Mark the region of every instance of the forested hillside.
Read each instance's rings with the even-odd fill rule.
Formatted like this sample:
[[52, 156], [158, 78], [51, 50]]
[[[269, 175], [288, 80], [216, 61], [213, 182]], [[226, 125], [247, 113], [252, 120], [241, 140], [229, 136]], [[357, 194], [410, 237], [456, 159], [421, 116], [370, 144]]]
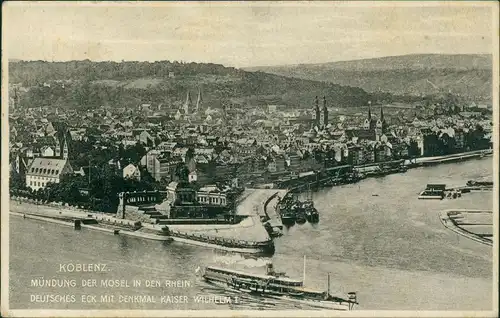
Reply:
[[325, 81], [341, 85], [346, 85], [359, 87], [369, 92], [383, 91], [398, 95], [428, 95], [446, 93], [450, 92], [468, 99], [477, 100], [491, 100], [492, 86], [492, 55], [454, 55], [432, 54], [419, 54], [417, 55], [410, 55], [316, 64], [308, 64], [256, 67], [247, 69], [253, 71], [261, 71], [279, 75], [310, 80]]
[[24, 94], [21, 90], [18, 94], [22, 94], [21, 103], [29, 107], [47, 106], [92, 108], [103, 105], [120, 106], [135, 106], [140, 103], [163, 103], [167, 106], [182, 102], [189, 90], [194, 100], [199, 89], [203, 91], [203, 98], [206, 105], [217, 107], [222, 103], [238, 100], [242, 103], [282, 103], [292, 107], [296, 106], [309, 107], [315, 95], [326, 96], [330, 103], [339, 107], [353, 107], [366, 105], [371, 96], [359, 88], [346, 87], [331, 83], [293, 78], [259, 72], [249, 72], [216, 64], [188, 63], [163, 61], [151, 63], [147, 62], [94, 62], [86, 60], [66, 62], [22, 61], [9, 63], [9, 82], [28, 89]]

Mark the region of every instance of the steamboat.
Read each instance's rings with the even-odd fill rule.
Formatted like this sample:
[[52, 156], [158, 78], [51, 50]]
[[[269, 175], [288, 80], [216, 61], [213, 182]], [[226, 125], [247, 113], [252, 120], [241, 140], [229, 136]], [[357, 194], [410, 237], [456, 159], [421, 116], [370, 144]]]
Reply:
[[200, 276], [207, 282], [236, 291], [254, 294], [264, 297], [283, 300], [301, 304], [313, 307], [336, 310], [353, 310], [354, 306], [358, 304], [356, 293], [351, 291], [346, 298], [334, 296], [330, 294], [330, 280], [328, 274], [328, 286], [326, 291], [321, 291], [310, 289], [304, 286], [305, 274], [305, 257], [304, 260], [304, 280], [292, 279], [282, 272], [275, 272], [271, 263], [267, 264], [265, 274], [257, 274], [210, 266], [205, 268]]

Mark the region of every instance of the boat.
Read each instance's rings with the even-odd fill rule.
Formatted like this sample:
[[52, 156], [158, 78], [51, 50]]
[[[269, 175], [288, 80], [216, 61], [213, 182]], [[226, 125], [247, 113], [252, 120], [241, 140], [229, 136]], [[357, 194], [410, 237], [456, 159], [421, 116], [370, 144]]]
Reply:
[[307, 201], [303, 203], [303, 207], [305, 211], [307, 221], [308, 221], [311, 223], [315, 223], [319, 222], [319, 214], [316, 208], [314, 207], [313, 202], [314, 201]]
[[296, 220], [295, 215], [294, 215], [290, 213], [283, 213], [281, 216], [281, 221], [283, 225], [289, 226], [294, 225]]
[[274, 227], [268, 222], [267, 222], [263, 225], [266, 230], [271, 238], [279, 237], [283, 235], [283, 234], [279, 229]]
[[298, 215], [296, 220], [294, 221], [298, 224], [302, 224], [306, 223], [307, 219], [306, 219], [305, 215], [301, 214], [299, 215]]
[[471, 187], [491, 187], [493, 186], [493, 182], [491, 181], [481, 181], [469, 180], [468, 182], [467, 180], [466, 186]]
[[313, 200], [312, 193], [309, 189], [306, 193], [306, 197], [305, 201], [301, 202], [300, 203], [300, 210], [304, 216], [306, 220], [310, 222], [311, 223], [315, 223], [319, 222], [319, 214], [317, 210], [314, 206], [314, 202]]
[[304, 224], [306, 221], [305, 212], [302, 202], [301, 202], [297, 200], [291, 206], [289, 211], [295, 218], [295, 222], [298, 224]]
[[419, 194], [418, 199], [432, 199], [441, 200], [443, 199], [445, 195], [446, 185], [444, 184], [427, 184], [426, 189], [425, 189]]
[[358, 304], [357, 297], [355, 292], [348, 293], [348, 297], [342, 298], [330, 294], [330, 278], [328, 273], [328, 285], [326, 291], [321, 291], [310, 289], [304, 286], [305, 276], [305, 256], [304, 258], [304, 276], [303, 280], [294, 279], [289, 277], [284, 273], [274, 271], [272, 263], [267, 264], [265, 274], [258, 274], [211, 266], [206, 266], [201, 274], [201, 276], [206, 282], [229, 289], [258, 295], [262, 297], [274, 298], [320, 308], [339, 310], [351, 310]]
[[295, 214], [290, 211], [290, 206], [292, 205], [292, 201], [287, 197], [286, 197], [281, 201], [279, 202], [277, 206], [278, 214], [280, 215], [281, 221], [283, 225], [290, 226], [295, 224]]

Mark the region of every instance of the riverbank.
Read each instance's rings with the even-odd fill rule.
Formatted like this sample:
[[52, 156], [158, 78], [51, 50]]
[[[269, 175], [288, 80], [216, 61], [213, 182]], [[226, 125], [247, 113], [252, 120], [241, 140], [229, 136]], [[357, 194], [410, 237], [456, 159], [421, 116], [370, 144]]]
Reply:
[[450, 163], [460, 161], [468, 160], [477, 158], [481, 158], [487, 156], [493, 156], [493, 149], [486, 149], [482, 150], [460, 153], [441, 156], [427, 157], [416, 158], [412, 160], [405, 160], [404, 163], [407, 166], [411, 168], [412, 167], [439, 164], [446, 163]]
[[[130, 236], [145, 239], [159, 241], [173, 241], [227, 251], [256, 254], [274, 254], [274, 243], [259, 220], [252, 216], [246, 218], [238, 224], [190, 224], [168, 225], [169, 235], [164, 235], [162, 231], [166, 226], [143, 223], [124, 219], [119, 219], [110, 214], [82, 211], [74, 208], [36, 204], [30, 202], [10, 199], [10, 214], [73, 227], [76, 219], [82, 221], [80, 227], [114, 234]], [[93, 224], [85, 224], [84, 220], [94, 220]]]
[[[476, 151], [431, 157], [422, 157], [409, 160], [403, 160], [405, 159], [390, 161], [373, 163], [355, 166], [343, 166], [330, 168], [325, 171], [310, 171], [293, 178], [285, 178], [285, 180], [279, 180], [273, 185], [277, 188], [286, 188], [294, 192], [298, 192], [309, 189], [316, 190], [327, 187], [356, 183], [368, 178], [383, 177], [393, 174], [400, 174], [405, 173], [411, 169], [449, 163], [453, 163], [465, 161], [473, 159], [479, 159], [493, 155], [493, 149], [485, 149]], [[337, 175], [333, 172], [341, 170], [355, 172], [355, 174], [351, 173], [347, 173], [342, 176]]]
[[[118, 220], [111, 217], [94, 215], [81, 212], [70, 211], [66, 212], [61, 210], [56, 213], [48, 209], [35, 209], [27, 203], [21, 203], [11, 200], [10, 209], [10, 215], [21, 217], [27, 219], [32, 219], [61, 225], [75, 228], [77, 227], [118, 235], [128, 236], [157, 241], [173, 241], [172, 237], [155, 233], [161, 233], [160, 230], [149, 232], [146, 228], [138, 227], [133, 231], [134, 222], [126, 220]], [[30, 208], [30, 213], [26, 211]]]

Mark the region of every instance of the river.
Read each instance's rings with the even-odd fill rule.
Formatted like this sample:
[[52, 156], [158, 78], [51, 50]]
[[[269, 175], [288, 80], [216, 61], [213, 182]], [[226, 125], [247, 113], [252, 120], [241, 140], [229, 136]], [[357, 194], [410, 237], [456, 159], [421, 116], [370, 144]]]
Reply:
[[[178, 243], [163, 243], [113, 235], [85, 229], [77, 232], [70, 227], [10, 216], [10, 309], [19, 309], [278, 309], [308, 308], [225, 291], [198, 281], [195, 272], [198, 266], [211, 265], [225, 266], [255, 272], [263, 272], [266, 262], [272, 260], [276, 270], [285, 272], [292, 277], [302, 278], [304, 254], [306, 258], [306, 286], [325, 290], [328, 272], [331, 278], [331, 290], [334, 295], [356, 290], [362, 310], [490, 310], [492, 305], [492, 248], [468, 239], [444, 228], [438, 217], [438, 211], [450, 208], [492, 209], [493, 197], [491, 192], [465, 194], [457, 200], [418, 200], [417, 196], [427, 183], [445, 183], [449, 185], [462, 185], [469, 179], [492, 176], [492, 157], [482, 159], [410, 170], [406, 173], [364, 180], [355, 184], [324, 189], [314, 194], [315, 205], [320, 213], [320, 222], [316, 225], [307, 224], [293, 226], [285, 231], [285, 235], [276, 239], [276, 254], [270, 259], [229, 253]], [[134, 287], [81, 287], [82, 281], [87, 279], [106, 280], [140, 280], [142, 285]], [[61, 264], [105, 263], [110, 270], [103, 272], [58, 272]], [[39, 278], [76, 280], [78, 287], [31, 287], [32, 280]], [[124, 303], [118, 301], [119, 295], [152, 295], [156, 303]], [[171, 281], [180, 279], [186, 280], [183, 287], [146, 287], [146, 280]], [[194, 296], [229, 295], [233, 303], [217, 304], [210, 300], [196, 302]], [[40, 297], [47, 294], [73, 295], [75, 302], [49, 302]], [[187, 302], [176, 302], [172, 297], [160, 304], [160, 296], [186, 296]], [[82, 295], [96, 295], [97, 302], [82, 303]], [[112, 295], [116, 297], [113, 302], [100, 302], [100, 295]]]

